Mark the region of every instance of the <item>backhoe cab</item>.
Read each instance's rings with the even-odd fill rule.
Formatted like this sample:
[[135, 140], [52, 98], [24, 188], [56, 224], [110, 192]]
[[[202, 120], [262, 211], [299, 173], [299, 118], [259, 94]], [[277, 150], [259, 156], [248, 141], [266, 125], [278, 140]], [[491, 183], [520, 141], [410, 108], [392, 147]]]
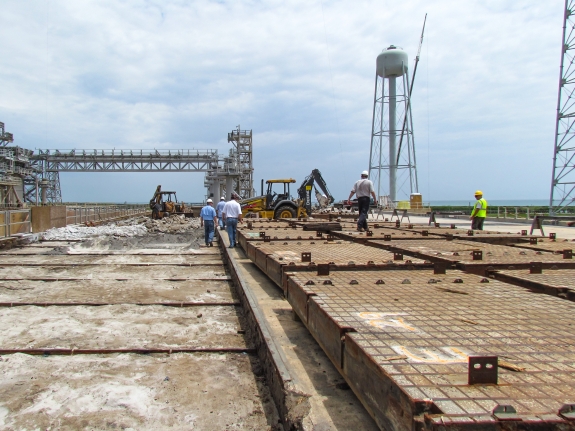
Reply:
[[295, 183], [297, 180], [291, 179], [274, 179], [266, 181], [267, 186], [267, 190], [265, 194], [261, 196], [245, 199], [240, 202], [242, 209], [242, 213], [244, 217], [253, 217], [266, 218], [271, 219], [308, 217], [302, 201], [292, 199], [290, 193], [290, 184]]
[[161, 219], [164, 217], [176, 214], [177, 215], [183, 215], [186, 217], [193, 217], [193, 211], [186, 207], [184, 202], [178, 202], [175, 191], [161, 191], [161, 185], [158, 185], [153, 197], [150, 201], [150, 208], [152, 211], [152, 219]]

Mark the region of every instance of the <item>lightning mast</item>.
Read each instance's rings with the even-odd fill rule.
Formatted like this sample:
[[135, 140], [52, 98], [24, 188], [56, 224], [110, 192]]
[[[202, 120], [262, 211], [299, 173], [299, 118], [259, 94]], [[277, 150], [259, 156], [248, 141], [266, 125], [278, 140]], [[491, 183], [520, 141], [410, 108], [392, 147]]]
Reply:
[[575, 48], [575, 21], [573, 17], [575, 5], [575, 0], [565, 0], [562, 47], [560, 70], [556, 122], [551, 191], [550, 195], [549, 210], [551, 215], [556, 214], [575, 202], [575, 79], [575, 56], [573, 52]]

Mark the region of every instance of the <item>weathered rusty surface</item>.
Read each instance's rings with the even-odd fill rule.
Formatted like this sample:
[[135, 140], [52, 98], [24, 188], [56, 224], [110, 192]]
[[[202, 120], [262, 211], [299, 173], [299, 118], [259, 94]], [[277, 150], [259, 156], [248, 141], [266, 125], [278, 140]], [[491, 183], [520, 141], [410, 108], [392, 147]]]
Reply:
[[513, 284], [531, 289], [537, 292], [548, 294], [575, 301], [575, 269], [540, 269], [541, 273], [533, 273], [529, 270], [506, 270], [494, 271], [489, 274], [490, 277]]
[[553, 240], [548, 238], [538, 238], [536, 243], [524, 243], [516, 244], [516, 247], [524, 248], [534, 250], [554, 252], [558, 253], [568, 249], [575, 250], [575, 240], [563, 239], [557, 239]]
[[274, 241], [290, 241], [313, 240], [321, 240], [324, 234], [322, 234], [322, 237], [318, 236], [316, 232], [304, 231], [300, 228], [295, 227], [293, 228], [285, 227], [263, 228], [257, 229], [238, 229], [237, 234], [238, 242], [243, 249], [247, 250], [247, 242], [254, 241], [261, 241], [265, 240]]
[[575, 267], [575, 259], [564, 259], [562, 255], [552, 253], [492, 244], [459, 240], [389, 241], [373, 240], [365, 243], [368, 245], [392, 251], [400, 251], [408, 255], [437, 262], [452, 262], [457, 264], [459, 268], [474, 272], [481, 273], [488, 269], [507, 268], [511, 266], [518, 268], [529, 268], [530, 262], [542, 262], [548, 266]]
[[[283, 272], [302, 271], [317, 272], [320, 265], [329, 265], [329, 270], [333, 271], [354, 269], [375, 270], [424, 267], [425, 261], [415, 258], [403, 258], [391, 252], [345, 241], [337, 240], [329, 241], [324, 240], [320, 241], [262, 242], [247, 242], [248, 257], [279, 286], [286, 290], [283, 281]], [[302, 262], [302, 253], [311, 253], [311, 262]]]
[[201, 266], [144, 266], [104, 265], [92, 266], [76, 265], [40, 266], [33, 265], [11, 266], [0, 266], [0, 280], [15, 280], [19, 279], [38, 280], [98, 279], [125, 280], [129, 281], [134, 278], [157, 279], [166, 279], [176, 281], [192, 279], [226, 277], [223, 261], [218, 264]]
[[116, 255], [112, 256], [52, 254], [44, 254], [40, 255], [2, 255], [0, 262], [0, 266], [21, 265], [51, 266], [60, 265], [116, 265], [120, 263], [124, 265], [152, 266], [165, 265], [185, 266], [204, 265], [212, 265], [221, 264], [221, 257], [216, 255], [161, 255], [157, 256], [153, 255], [127, 255], [120, 258]]
[[398, 240], [423, 240], [437, 238], [437, 236], [422, 236], [421, 232], [413, 231], [406, 231], [390, 227], [386, 227], [384, 228], [371, 228], [366, 232], [359, 232], [356, 230], [345, 230], [341, 232], [335, 232], [334, 235], [342, 239], [362, 243], [369, 240], [383, 240], [387, 241]]
[[192, 347], [188, 348], [177, 347], [172, 349], [168, 348], [132, 348], [110, 349], [61, 349], [57, 348], [37, 349], [0, 349], [0, 355], [6, 355], [20, 353], [31, 355], [40, 355], [44, 356], [59, 355], [74, 356], [72, 355], [126, 354], [132, 353], [141, 354], [166, 354], [189, 353], [255, 353], [255, 348], [239, 347], [216, 347], [212, 348], [208, 347]]
[[[559, 415], [559, 410], [575, 393], [575, 334], [567, 328], [575, 325], [575, 304], [547, 295], [537, 295], [524, 288], [457, 271], [449, 271], [444, 275], [433, 274], [432, 270], [373, 272], [355, 271], [335, 272], [325, 276], [299, 272], [289, 274], [288, 301], [302, 312], [302, 298], [306, 297], [308, 318], [304, 322], [338, 368], [343, 360], [342, 374], [382, 429], [391, 430], [467, 430], [507, 430], [516, 429], [575, 430], [575, 423]], [[499, 356], [499, 385], [468, 384], [468, 359], [470, 355]], [[511, 405], [517, 412], [513, 422], [504, 421], [491, 413], [498, 404]], [[509, 371], [510, 366], [524, 371]]]

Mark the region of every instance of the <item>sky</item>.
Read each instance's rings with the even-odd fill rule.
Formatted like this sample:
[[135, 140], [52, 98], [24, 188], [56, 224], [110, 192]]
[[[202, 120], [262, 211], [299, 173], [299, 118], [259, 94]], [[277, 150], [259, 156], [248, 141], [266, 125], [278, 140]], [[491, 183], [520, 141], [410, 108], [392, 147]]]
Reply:
[[[391, 44], [402, 47], [409, 55], [410, 70], [417, 52], [424, 15], [428, 18], [412, 98], [414, 133], [419, 184], [424, 201], [470, 199], [479, 188], [487, 199], [546, 199], [550, 190], [564, 0], [407, 0], [402, 2], [381, 0], [237, 0], [233, 1], [137, 0], [26, 0], [3, 0], [0, 33], [0, 119], [14, 136], [14, 144], [31, 149], [216, 149], [225, 155], [228, 151], [227, 134], [237, 127], [253, 130], [254, 174], [256, 190], [261, 178], [293, 177], [299, 183], [315, 168], [320, 170], [336, 200], [344, 199], [369, 162], [376, 55]], [[148, 202], [157, 184], [178, 192], [178, 199], [196, 203], [204, 199], [203, 173], [62, 173], [60, 177], [64, 202]]]

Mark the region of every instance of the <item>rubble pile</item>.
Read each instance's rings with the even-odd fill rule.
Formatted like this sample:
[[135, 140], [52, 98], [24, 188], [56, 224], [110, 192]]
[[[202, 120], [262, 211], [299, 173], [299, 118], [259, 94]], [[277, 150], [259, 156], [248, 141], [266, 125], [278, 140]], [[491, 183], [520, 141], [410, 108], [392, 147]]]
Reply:
[[148, 231], [152, 233], [167, 233], [171, 234], [184, 233], [194, 229], [199, 229], [201, 225], [199, 218], [186, 218], [183, 216], [177, 216], [166, 217], [160, 220], [155, 220], [150, 218], [146, 218], [143, 224]]
[[70, 225], [65, 227], [49, 229], [41, 235], [43, 240], [79, 240], [93, 237], [102, 236], [131, 237], [145, 235], [147, 231], [146, 227], [140, 224], [136, 224], [120, 226], [112, 224], [92, 227], [79, 225]]

